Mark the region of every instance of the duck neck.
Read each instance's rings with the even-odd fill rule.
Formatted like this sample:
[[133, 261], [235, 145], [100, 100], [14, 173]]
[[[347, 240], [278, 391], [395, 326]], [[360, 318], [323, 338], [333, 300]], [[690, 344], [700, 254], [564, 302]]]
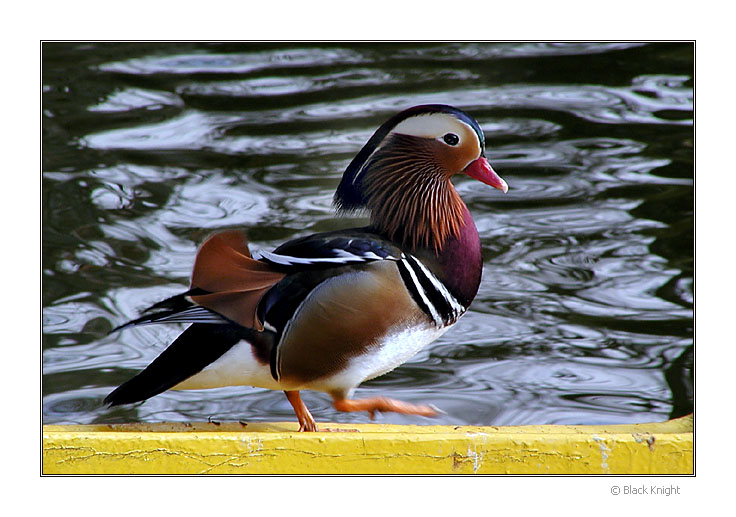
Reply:
[[425, 170], [421, 173], [398, 175], [392, 177], [384, 176], [385, 183], [380, 185], [371, 184], [369, 191], [369, 206], [371, 210], [371, 225], [381, 234], [413, 251], [423, 248], [430, 248], [439, 254], [449, 241], [460, 238], [465, 221], [466, 207], [450, 181], [443, 173]]
[[[482, 258], [480, 241], [476, 226], [468, 209], [450, 183], [450, 186], [459, 206], [450, 208], [447, 204], [435, 205], [434, 210], [443, 217], [447, 218], [439, 231], [430, 224], [418, 219], [399, 214], [395, 218], [387, 217], [376, 217], [376, 211], [372, 215], [372, 230], [392, 240], [421, 260], [465, 307], [469, 306], [477, 293], [481, 281], [482, 265]], [[430, 218], [424, 221], [434, 221]]]
[[460, 228], [459, 234], [448, 239], [438, 253], [434, 253], [434, 257], [428, 256], [424, 260], [438, 277], [463, 306], [468, 307], [477, 294], [481, 279], [482, 271], [482, 257], [480, 241], [476, 226], [468, 209], [463, 203], [463, 222]]

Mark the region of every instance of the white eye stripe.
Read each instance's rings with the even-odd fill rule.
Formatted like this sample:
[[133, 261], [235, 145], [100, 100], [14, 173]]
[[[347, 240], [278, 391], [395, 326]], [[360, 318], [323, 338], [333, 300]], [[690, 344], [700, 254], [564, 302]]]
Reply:
[[406, 119], [395, 126], [390, 133], [395, 133], [427, 138], [440, 139], [449, 132], [455, 133], [460, 137], [469, 130], [471, 135], [475, 133], [471, 126], [451, 115], [446, 113], [433, 113], [431, 114], [418, 115]]

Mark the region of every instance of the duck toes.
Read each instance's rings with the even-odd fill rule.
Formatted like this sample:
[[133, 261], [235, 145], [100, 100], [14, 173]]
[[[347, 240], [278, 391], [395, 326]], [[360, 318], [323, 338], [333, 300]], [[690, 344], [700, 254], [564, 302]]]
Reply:
[[142, 401], [169, 389], [200, 389], [244, 385], [284, 391], [297, 416], [301, 431], [318, 431], [317, 424], [300, 397], [300, 389], [327, 392], [338, 411], [393, 412], [426, 416], [436, 415], [436, 408], [381, 397], [359, 400], [350, 399], [358, 384], [393, 370], [452, 327], [473, 301], [481, 280], [482, 263], [480, 242], [473, 218], [450, 181], [455, 174], [465, 174], [505, 193], [508, 185], [492, 169], [485, 156], [484, 134], [477, 122], [465, 112], [447, 105], [420, 105], [398, 113], [380, 127], [348, 166], [334, 196], [334, 203], [341, 212], [366, 211], [371, 214], [369, 226], [315, 234], [293, 240], [252, 257], [243, 231], [220, 232], [206, 240], [197, 253], [189, 290], [146, 309], [142, 316], [117, 328], [156, 323], [189, 323], [185, 331], [145, 369], [109, 394], [104, 402], [112, 406]]

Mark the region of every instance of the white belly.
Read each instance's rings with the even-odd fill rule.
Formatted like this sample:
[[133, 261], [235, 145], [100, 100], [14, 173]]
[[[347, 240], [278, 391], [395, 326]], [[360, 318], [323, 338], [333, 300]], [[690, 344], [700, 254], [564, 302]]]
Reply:
[[345, 369], [330, 377], [317, 380], [304, 388], [309, 389], [342, 394], [349, 398], [354, 390], [360, 383], [375, 378], [391, 371], [408, 360], [430, 343], [434, 341], [447, 331], [451, 327], [438, 328], [430, 325], [422, 326], [402, 330], [388, 336], [384, 339], [382, 344], [371, 349], [369, 353], [353, 358]]
[[276, 390], [284, 389], [271, 375], [269, 365], [261, 363], [253, 354], [252, 346], [246, 340], [241, 340], [219, 358], [198, 373], [175, 386], [171, 389], [179, 390], [216, 388], [227, 386], [253, 386]]

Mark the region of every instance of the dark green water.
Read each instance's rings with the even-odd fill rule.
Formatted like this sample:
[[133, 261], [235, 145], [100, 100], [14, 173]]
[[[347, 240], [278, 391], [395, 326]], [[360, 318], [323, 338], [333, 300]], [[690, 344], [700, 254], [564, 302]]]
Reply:
[[[659, 421], [692, 411], [693, 317], [693, 48], [691, 44], [578, 43], [424, 44], [47, 43], [43, 45], [43, 423], [207, 420], [296, 420], [283, 393], [240, 387], [194, 392], [168, 392], [137, 406], [109, 409], [101, 405], [106, 393], [150, 363], [181, 330], [176, 326], [148, 326], [107, 336], [107, 332], [152, 303], [186, 288], [196, 248], [213, 230], [246, 228], [253, 248], [270, 249], [295, 236], [362, 223], [336, 217], [329, 203], [344, 168], [381, 122], [399, 110], [420, 103], [448, 103], [469, 111], [485, 129], [489, 160], [511, 186], [507, 196], [463, 177], [454, 183], [473, 214], [481, 236], [485, 262], [482, 287], [470, 310], [457, 326], [402, 367], [357, 389], [357, 397], [382, 395], [440, 406], [448, 414], [434, 420], [388, 414], [376, 419], [388, 423], [489, 424], [616, 423]], [[302, 394], [318, 421], [368, 422], [368, 415], [336, 413], [325, 394]]]

